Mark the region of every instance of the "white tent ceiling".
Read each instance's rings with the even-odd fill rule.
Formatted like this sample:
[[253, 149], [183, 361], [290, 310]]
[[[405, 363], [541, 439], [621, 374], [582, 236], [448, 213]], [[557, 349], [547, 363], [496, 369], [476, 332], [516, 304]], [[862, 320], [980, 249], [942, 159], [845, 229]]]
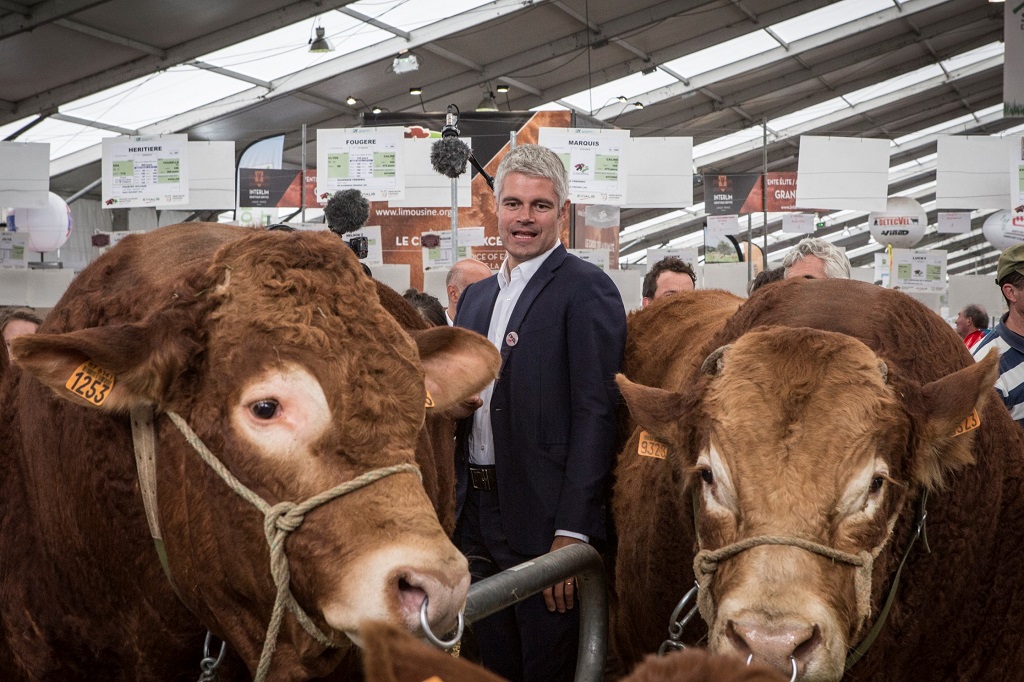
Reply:
[[[940, 136], [1021, 134], [1024, 120], [1001, 118], [1003, 5], [977, 0], [475, 0], [303, 0], [175, 0], [0, 0], [0, 138], [51, 142], [51, 188], [67, 197], [99, 179], [100, 139], [117, 134], [186, 132], [195, 140], [236, 140], [239, 149], [262, 136], [285, 133], [287, 163], [299, 165], [301, 126], [306, 123], [314, 140], [316, 129], [372, 123], [372, 106], [388, 111], [441, 110], [450, 102], [468, 110], [501, 82], [511, 90], [496, 97], [502, 109], [570, 107], [644, 136], [686, 135], [694, 138], [696, 201], [703, 200], [698, 174], [796, 170], [797, 143], [801, 133], [888, 138], [892, 145], [890, 193], [918, 198], [935, 224], [935, 152]], [[621, 240], [625, 262], [640, 260], [647, 247], [700, 244], [704, 216], [701, 203], [686, 211], [625, 210]], [[932, 226], [921, 245], [949, 250], [949, 272], [992, 272], [997, 253], [980, 235], [986, 212], [978, 211], [969, 235], [938, 235]], [[881, 246], [870, 240], [864, 213], [841, 211], [826, 217], [825, 237], [847, 248], [855, 265], [869, 264]], [[781, 233], [781, 217], [768, 215], [769, 259], [778, 260], [798, 239]], [[419, 56], [420, 69], [403, 75], [390, 72], [392, 58], [406, 48]], [[316, 56], [306, 49], [315, 26], [322, 26], [336, 51]], [[760, 215], [751, 218], [759, 244], [764, 228]], [[423, 88], [422, 98], [408, 95], [412, 86]]]

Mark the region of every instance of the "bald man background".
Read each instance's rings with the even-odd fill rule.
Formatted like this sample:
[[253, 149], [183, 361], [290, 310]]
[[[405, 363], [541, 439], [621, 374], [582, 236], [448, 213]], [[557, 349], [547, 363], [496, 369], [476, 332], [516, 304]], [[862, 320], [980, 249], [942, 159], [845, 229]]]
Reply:
[[452, 326], [457, 309], [457, 305], [462, 292], [465, 288], [471, 284], [491, 276], [493, 274], [490, 268], [482, 262], [472, 258], [468, 258], [457, 262], [449, 271], [446, 280], [446, 288], [448, 300], [446, 315], [448, 325]]

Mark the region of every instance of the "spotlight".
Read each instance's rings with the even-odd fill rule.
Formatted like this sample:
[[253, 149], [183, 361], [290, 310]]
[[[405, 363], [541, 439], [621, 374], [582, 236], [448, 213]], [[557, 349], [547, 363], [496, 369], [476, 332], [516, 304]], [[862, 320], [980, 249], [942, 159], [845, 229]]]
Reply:
[[409, 94], [413, 96], [418, 96], [422, 94], [422, 88], [418, 87], [413, 87], [409, 89]]
[[346, 100], [346, 103], [350, 106], [355, 106], [359, 100], [353, 96], [349, 96]]
[[644, 105], [641, 101], [637, 101], [633, 103], [634, 108], [638, 110], [644, 109]]
[[330, 42], [325, 36], [325, 29], [322, 27], [315, 27], [316, 38], [310, 42], [309, 51], [311, 53], [325, 53], [334, 51], [333, 45]]
[[378, 106], [374, 106], [371, 110], [372, 113], [376, 115], [382, 113], [382, 108]]
[[616, 100], [621, 103], [625, 103], [628, 101], [626, 97], [621, 95], [617, 97], [616, 96]]
[[505, 93], [509, 92], [510, 88], [510, 86], [506, 84], [501, 84], [497, 85], [496, 90], [499, 93]]
[[404, 51], [395, 57], [392, 64], [392, 69], [394, 73], [399, 74], [415, 71], [419, 69], [419, 61], [416, 55], [408, 51]]
[[494, 96], [492, 93], [488, 92], [476, 107], [475, 111], [479, 112], [490, 111], [499, 111], [498, 106]]

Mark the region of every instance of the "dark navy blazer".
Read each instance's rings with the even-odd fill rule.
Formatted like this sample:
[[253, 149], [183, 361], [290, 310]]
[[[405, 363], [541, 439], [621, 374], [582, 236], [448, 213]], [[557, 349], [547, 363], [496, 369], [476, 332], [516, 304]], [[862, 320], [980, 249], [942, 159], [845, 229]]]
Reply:
[[[618, 393], [613, 377], [620, 369], [626, 334], [625, 310], [616, 286], [602, 270], [571, 255], [559, 244], [527, 284], [502, 335], [502, 364], [491, 399], [490, 412], [495, 444], [496, 473], [502, 522], [510, 547], [521, 554], [540, 555], [549, 551], [556, 530], [573, 531], [597, 541], [605, 538], [604, 509], [614, 454]], [[468, 286], [460, 297], [455, 324], [486, 335], [499, 288], [496, 275]], [[468, 483], [467, 442], [473, 417], [461, 421], [456, 451], [457, 489], [457, 519], [461, 514]], [[518, 335], [515, 345], [508, 345], [509, 331]]]

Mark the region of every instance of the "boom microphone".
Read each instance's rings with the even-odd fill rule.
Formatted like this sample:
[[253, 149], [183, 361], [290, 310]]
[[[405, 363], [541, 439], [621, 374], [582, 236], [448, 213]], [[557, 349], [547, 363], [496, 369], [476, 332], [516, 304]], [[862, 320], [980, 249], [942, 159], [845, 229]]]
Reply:
[[357, 230], [363, 226], [369, 216], [369, 203], [358, 189], [351, 189], [336, 192], [328, 201], [324, 209], [325, 219], [330, 230], [339, 235]]
[[449, 104], [446, 111], [446, 115], [445, 124], [442, 130], [442, 137], [460, 137], [460, 131], [457, 126], [459, 119], [460, 111], [456, 104]]
[[446, 137], [442, 131], [442, 138], [433, 143], [430, 156], [431, 164], [435, 171], [450, 178], [456, 178], [465, 172], [467, 163], [472, 155], [471, 148], [454, 133]]

